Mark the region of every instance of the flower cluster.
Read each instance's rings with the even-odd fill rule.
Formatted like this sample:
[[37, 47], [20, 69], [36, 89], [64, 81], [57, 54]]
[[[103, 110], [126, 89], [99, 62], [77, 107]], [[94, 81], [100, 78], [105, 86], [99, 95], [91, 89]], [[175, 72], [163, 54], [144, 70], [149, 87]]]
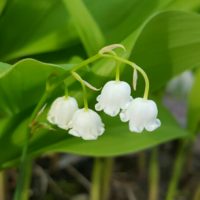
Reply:
[[[97, 102], [95, 106], [95, 111], [104, 111], [108, 115], [112, 117], [119, 115], [122, 122], [129, 122], [129, 129], [131, 132], [140, 133], [144, 130], [153, 131], [158, 128], [161, 124], [160, 120], [157, 118], [158, 112], [157, 106], [154, 101], [147, 99], [148, 95], [149, 86], [148, 79], [144, 71], [132, 62], [123, 59], [114, 55], [107, 55], [119, 61], [122, 61], [127, 64], [131, 65], [134, 69], [134, 76], [132, 77], [137, 77], [137, 70], [141, 72], [144, 77], [146, 84], [144, 98], [133, 98], [131, 95], [131, 89], [130, 85], [126, 82], [119, 80], [119, 74], [117, 74], [116, 80], [108, 81], [103, 87], [100, 94], [97, 98]], [[99, 136], [103, 134], [105, 130], [104, 125], [98, 113], [88, 108], [87, 99], [85, 93], [84, 100], [85, 107], [79, 109], [78, 104], [75, 98], [68, 96], [58, 97], [52, 104], [47, 117], [48, 121], [62, 129], [69, 130], [68, 133], [74, 136], [79, 137], [86, 140], [95, 140]], [[90, 84], [83, 80], [81, 78], [77, 73], [74, 73], [76, 79], [81, 83], [83, 87], [83, 91], [85, 92], [85, 86], [94, 89]], [[104, 48], [100, 51], [104, 56], [105, 51], [112, 51], [112, 47]], [[134, 90], [136, 86], [136, 80], [133, 80], [134, 86]]]
[[133, 99], [131, 95], [131, 89], [127, 82], [120, 81], [108, 81], [103, 88], [101, 93], [97, 98], [98, 103], [95, 106], [96, 110], [98, 111], [102, 110], [107, 114], [113, 117], [114, 116], [118, 115], [120, 112], [120, 118], [122, 122], [129, 122], [129, 127], [130, 131], [139, 133], [143, 131], [145, 129], [148, 131], [153, 131], [161, 125], [161, 123], [159, 119], [157, 119], [158, 110], [156, 105], [153, 100], [149, 100], [142, 98], [137, 98]]
[[84, 109], [86, 108], [79, 109], [78, 106], [76, 99], [72, 97], [66, 96], [68, 97], [62, 96], [64, 97], [58, 97], [53, 103], [48, 113], [48, 117], [47, 118], [49, 122], [57, 126], [62, 129], [69, 130], [69, 134], [74, 135], [72, 136], [80, 137], [86, 140], [92, 140], [97, 139], [98, 136], [102, 135], [105, 129], [104, 130], [104, 125], [99, 115], [94, 111], [90, 109]]

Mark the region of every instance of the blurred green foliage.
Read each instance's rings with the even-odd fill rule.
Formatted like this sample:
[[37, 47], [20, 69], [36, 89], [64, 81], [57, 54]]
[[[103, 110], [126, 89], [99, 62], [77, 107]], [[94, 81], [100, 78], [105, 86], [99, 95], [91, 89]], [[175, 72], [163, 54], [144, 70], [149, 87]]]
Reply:
[[[186, 70], [198, 67], [200, 63], [200, 15], [196, 12], [200, 7], [200, 2], [195, 0], [190, 1], [182, 0], [132, 0], [113, 0], [107, 1], [87, 0], [83, 1], [77, 0], [70, 1], [64, 0], [9, 0], [0, 2], [0, 57], [0, 150], [4, 152], [0, 157], [0, 168], [10, 167], [18, 163], [21, 153], [25, 138], [25, 131], [27, 124], [27, 120], [44, 91], [46, 80], [52, 73], [61, 74], [68, 70], [71, 64], [76, 64], [74, 60], [80, 60], [97, 53], [99, 48], [112, 43], [121, 43], [127, 48], [127, 52], [119, 52], [120, 55], [134, 61], [146, 71], [149, 77], [151, 86], [150, 90], [159, 105], [159, 116], [162, 122], [162, 127], [153, 133], [135, 134], [129, 132], [126, 124], [120, 123], [118, 119], [110, 119], [102, 114], [107, 129], [104, 135], [96, 141], [84, 141], [79, 138], [75, 138], [62, 131], [50, 131], [44, 127], [37, 130], [30, 143], [29, 155], [34, 156], [48, 152], [69, 152], [83, 155], [100, 156], [108, 156], [119, 155], [138, 151], [177, 138], [185, 137], [190, 132], [180, 127], [167, 110], [163, 107], [160, 96], [156, 95], [157, 91], [162, 91], [169, 79]], [[115, 62], [104, 59], [95, 63], [82, 73], [90, 83], [101, 87], [108, 79], [112, 79]], [[71, 92], [81, 101], [79, 84], [69, 78], [68, 84]], [[130, 70], [121, 65], [123, 72], [123, 79], [130, 82]], [[90, 92], [90, 105], [93, 109], [96, 93]], [[61, 91], [60, 87], [48, 100], [48, 105]], [[192, 110], [196, 109], [196, 103], [191, 96], [190, 104]], [[197, 124], [200, 116], [195, 115], [193, 123]], [[144, 89], [141, 81], [139, 90]], [[45, 123], [45, 115], [40, 120]], [[194, 94], [198, 90], [194, 87]], [[138, 96], [140, 92], [132, 95]]]

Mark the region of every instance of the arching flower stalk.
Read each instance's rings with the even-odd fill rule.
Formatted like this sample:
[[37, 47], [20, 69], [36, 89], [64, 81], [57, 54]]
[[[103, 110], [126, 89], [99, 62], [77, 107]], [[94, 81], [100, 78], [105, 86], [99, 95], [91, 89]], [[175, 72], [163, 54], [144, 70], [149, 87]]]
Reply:
[[[100, 96], [96, 97], [98, 102], [95, 106], [96, 110], [102, 110], [109, 115], [116, 116], [119, 112], [120, 108], [122, 108], [120, 115], [121, 121], [125, 122], [129, 122], [129, 128], [131, 132], [135, 132], [140, 133], [145, 129], [148, 131], [153, 131], [159, 127], [160, 127], [161, 123], [159, 119], [157, 119], [158, 111], [156, 103], [152, 100], [148, 100], [149, 88], [149, 80], [144, 70], [134, 63], [123, 58], [119, 57], [113, 52], [111, 48], [106, 48], [111, 51], [100, 51], [104, 57], [112, 58], [119, 62], [121, 62], [130, 65], [133, 69], [133, 89], [136, 90], [138, 76], [137, 72], [140, 72], [144, 78], [145, 82], [144, 98], [137, 98], [133, 99], [130, 95], [131, 91], [127, 89], [131, 87], [127, 84], [128, 86], [119, 88], [115, 87], [110, 84], [111, 81], [105, 84], [102, 91]], [[119, 69], [116, 71], [119, 73]], [[127, 97], [129, 94], [129, 98]]]
[[[129, 122], [129, 127], [130, 131], [139, 133], [144, 130], [153, 131], [161, 125], [160, 119], [157, 119], [158, 111], [157, 107], [154, 101], [148, 100], [149, 88], [149, 80], [144, 70], [134, 63], [119, 56], [114, 52], [114, 49], [119, 48], [125, 50], [124, 46], [120, 44], [113, 44], [103, 48], [95, 55], [74, 68], [71, 72], [71, 74], [75, 79], [81, 83], [83, 91], [84, 108], [79, 109], [76, 100], [72, 97], [58, 97], [53, 103], [48, 114], [48, 121], [53, 124], [54, 124], [63, 129], [68, 130], [71, 135], [82, 138], [86, 140], [94, 140], [104, 133], [105, 129], [100, 116], [88, 106], [87, 93], [86, 87], [98, 92], [99, 90], [86, 81], [81, 78], [79, 74], [75, 72], [75, 71], [100, 58], [110, 58], [116, 60], [116, 73], [115, 80], [109, 81], [104, 85], [99, 96], [97, 98], [97, 102], [94, 108], [98, 111], [102, 110], [108, 115], [113, 117], [119, 114], [122, 122]], [[145, 83], [144, 98], [133, 98], [131, 95], [131, 86], [126, 82], [120, 80], [120, 64], [122, 63], [127, 64], [133, 68], [133, 89], [136, 90], [138, 75], [138, 71], [143, 76]]]

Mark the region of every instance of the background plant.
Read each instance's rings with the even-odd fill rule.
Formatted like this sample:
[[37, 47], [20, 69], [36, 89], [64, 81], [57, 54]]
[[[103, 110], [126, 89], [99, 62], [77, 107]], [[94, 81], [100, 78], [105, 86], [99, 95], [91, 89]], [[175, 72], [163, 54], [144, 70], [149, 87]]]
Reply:
[[[119, 51], [120, 56], [131, 60], [143, 67], [149, 76], [151, 87], [150, 93], [159, 106], [159, 115], [163, 126], [152, 134], [130, 134], [126, 124], [119, 123], [119, 119], [115, 118], [111, 119], [102, 114], [102, 118], [109, 128], [102, 137], [95, 141], [82, 141], [58, 130], [50, 130], [46, 127], [45, 112], [39, 117], [40, 127], [35, 129], [35, 133], [29, 144], [28, 158], [32, 159], [44, 153], [65, 152], [88, 156], [103, 157], [103, 162], [97, 160], [98, 166], [104, 166], [112, 162], [106, 161], [104, 157], [123, 155], [129, 153], [134, 153], [174, 139], [180, 139], [181, 143], [175, 164], [173, 180], [168, 199], [173, 199], [174, 193], [179, 176], [178, 172], [181, 168], [185, 157], [184, 153], [198, 131], [199, 115], [199, 72], [198, 68], [200, 61], [200, 17], [198, 13], [200, 7], [200, 3], [195, 0], [190, 1], [180, 0], [172, 1], [168, 0], [142, 1], [138, 0], [130, 1], [126, 0], [106, 1], [76, 0], [72, 1], [46, 0], [32, 0], [28, 1], [22, 0], [0, 0], [0, 7], [0, 94], [0, 147], [1, 151], [0, 160], [0, 169], [5, 169], [19, 166], [21, 155], [26, 139], [25, 131], [27, 127], [27, 121], [44, 92], [47, 83], [54, 81], [53, 77], [61, 76], [74, 66], [96, 53], [103, 46], [113, 43], [121, 43], [126, 47], [127, 52]], [[163, 105], [162, 100], [165, 86], [169, 79], [188, 69], [195, 69], [195, 82], [189, 97], [188, 108], [188, 123], [186, 128], [182, 128]], [[87, 81], [98, 87], [114, 77], [115, 69], [115, 62], [105, 59], [88, 66], [88, 68], [80, 72], [83, 79], [87, 71]], [[72, 94], [81, 102], [81, 96], [79, 84], [69, 77], [66, 82]], [[47, 108], [56, 97], [63, 93], [62, 87], [58, 87], [47, 100]], [[130, 70], [121, 65], [122, 78], [131, 84]], [[145, 84], [139, 76], [138, 91], [133, 96], [141, 95]], [[95, 95], [92, 91], [89, 95], [90, 105], [94, 105]], [[157, 165], [154, 158], [156, 153], [152, 152], [152, 171]], [[151, 180], [156, 180], [157, 169], [155, 175]], [[93, 179], [98, 181], [98, 175]]]

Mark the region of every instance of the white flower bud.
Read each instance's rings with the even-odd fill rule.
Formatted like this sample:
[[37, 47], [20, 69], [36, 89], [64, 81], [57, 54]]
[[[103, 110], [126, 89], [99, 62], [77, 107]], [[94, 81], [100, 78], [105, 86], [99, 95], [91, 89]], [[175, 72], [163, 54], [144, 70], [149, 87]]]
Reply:
[[153, 131], [159, 127], [160, 127], [161, 123], [159, 119], [157, 119], [158, 110], [156, 105], [154, 101], [150, 100], [146, 100], [142, 98], [135, 98], [135, 99], [131, 101], [131, 102], [127, 107], [127, 108], [120, 113], [120, 117], [123, 122], [125, 122], [129, 121], [129, 127], [130, 131], [139, 133], [143, 131], [145, 129], [148, 131]]
[[73, 135], [74, 136], [83, 138], [85, 140], [93, 140], [97, 139], [98, 136], [102, 135], [105, 130], [104, 125], [99, 115], [94, 111], [90, 109], [87, 110], [83, 108], [76, 111], [70, 123], [70, 127], [69, 134]]
[[50, 110], [49, 110], [47, 118], [50, 123], [54, 124], [63, 129], [68, 130], [69, 128], [69, 126], [68, 125], [72, 118], [76, 110], [78, 110], [78, 105], [76, 99], [72, 97], [68, 97], [62, 96], [64, 97], [59, 97], [55, 100], [51, 106]]
[[111, 116], [116, 116], [120, 111], [120, 109], [124, 109], [127, 105], [132, 99], [131, 94], [131, 89], [127, 82], [120, 81], [110, 81], [106, 83], [103, 88], [100, 95], [97, 98], [98, 103], [94, 106], [97, 111], [101, 111], [102, 110], [107, 114]]

